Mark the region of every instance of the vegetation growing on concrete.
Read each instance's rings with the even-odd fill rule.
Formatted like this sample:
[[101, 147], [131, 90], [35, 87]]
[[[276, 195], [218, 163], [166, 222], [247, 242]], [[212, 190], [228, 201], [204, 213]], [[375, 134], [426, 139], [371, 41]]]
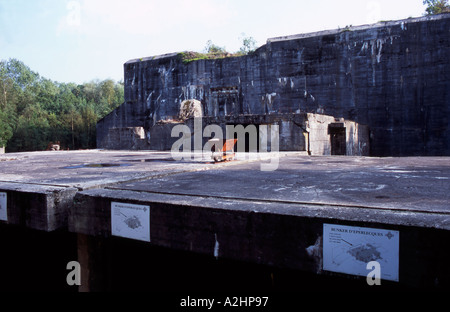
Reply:
[[185, 51], [187, 52], [182, 52], [178, 54], [181, 59], [183, 63], [187, 64], [193, 61], [201, 60], [206, 59], [216, 59], [225, 58], [226, 56], [227, 55], [212, 54], [189, 51]]
[[193, 52], [189, 51], [178, 53], [183, 63], [187, 64], [193, 61], [202, 60], [221, 59], [229, 57], [237, 57], [241, 56], [246, 55], [253, 52], [256, 48], [256, 40], [251, 37], [246, 37], [245, 34], [242, 34], [242, 46], [239, 51], [232, 53], [226, 51], [225, 47], [221, 47], [217, 45], [213, 44], [209, 39], [203, 52]]
[[450, 11], [450, 6], [448, 2], [448, 0], [423, 0], [423, 5], [427, 5], [426, 12], [427, 15], [431, 15], [445, 13], [449, 13]]

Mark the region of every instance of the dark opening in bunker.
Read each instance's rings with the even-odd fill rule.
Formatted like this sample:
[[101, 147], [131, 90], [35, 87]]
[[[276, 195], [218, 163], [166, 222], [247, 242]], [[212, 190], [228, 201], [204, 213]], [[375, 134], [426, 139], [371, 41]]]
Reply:
[[346, 129], [344, 125], [344, 123], [331, 123], [328, 128], [328, 132], [330, 136], [331, 151], [331, 155], [346, 155]]

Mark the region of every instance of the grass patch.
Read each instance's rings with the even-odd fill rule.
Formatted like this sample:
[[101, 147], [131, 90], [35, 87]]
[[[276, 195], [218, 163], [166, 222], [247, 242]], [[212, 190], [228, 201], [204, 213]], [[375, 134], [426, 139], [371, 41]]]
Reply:
[[210, 53], [190, 52], [182, 52], [178, 54], [184, 64], [187, 64], [194, 61], [201, 60], [205, 60], [222, 59], [232, 57], [236, 57], [241, 56], [246, 54], [242, 53], [230, 53], [226, 52], [216, 53]]

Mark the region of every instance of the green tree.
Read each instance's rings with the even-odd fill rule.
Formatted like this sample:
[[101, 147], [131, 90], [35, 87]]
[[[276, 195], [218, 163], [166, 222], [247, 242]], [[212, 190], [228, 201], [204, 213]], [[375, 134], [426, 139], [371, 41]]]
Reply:
[[448, 2], [448, 0], [423, 0], [423, 4], [427, 6], [426, 10], [426, 14], [429, 15], [445, 13], [450, 12], [450, 6]]
[[60, 103], [58, 99], [59, 92], [58, 85], [50, 80], [42, 78], [39, 83], [35, 89], [36, 99], [35, 97], [36, 102], [40, 104], [43, 109], [48, 112], [56, 114], [60, 112]]
[[75, 149], [79, 148], [79, 139], [80, 125], [82, 121], [82, 118], [80, 114], [76, 109], [74, 105], [69, 106], [71, 107], [67, 107], [67, 111], [59, 117], [61, 120], [63, 129], [62, 133], [64, 138], [62, 141], [62, 145], [66, 148]]
[[8, 141], [12, 138], [13, 134], [13, 130], [9, 123], [7, 114], [1, 110], [0, 111], [0, 147], [3, 147], [7, 145]]
[[48, 121], [48, 114], [38, 105], [31, 105], [25, 108], [23, 113], [18, 119], [17, 127], [11, 140], [16, 151], [34, 151], [45, 150], [49, 141], [49, 133], [50, 127]]
[[211, 40], [208, 40], [205, 49], [206, 53], [211, 54], [226, 54], [228, 53], [225, 48], [226, 47], [220, 47], [214, 44], [213, 44]]
[[8, 75], [6, 62], [2, 61], [0, 63], [0, 147], [6, 146], [8, 142], [11, 138], [13, 134], [13, 125], [15, 121], [15, 99], [13, 95], [14, 93], [14, 82]]
[[0, 63], [0, 109], [6, 109], [6, 108], [10, 102], [12, 93], [13, 93], [13, 88], [14, 82], [12, 78], [8, 76], [7, 67], [7, 66], [6, 62], [2, 61]]
[[240, 38], [242, 41], [242, 46], [240, 49], [239, 54], [243, 54], [245, 55], [250, 53], [256, 50], [257, 41], [252, 37], [248, 37], [243, 33], [242, 32], [242, 37]]
[[[123, 81], [119, 81], [115, 86], [114, 88], [115, 96], [115, 101], [112, 106], [111, 109], [112, 110], [124, 103], [124, 85]], [[98, 117], [102, 118], [110, 112], [106, 112], [108, 113]]]
[[99, 82], [97, 81], [91, 81], [91, 82], [83, 84], [81, 88], [83, 96], [86, 100], [87, 102], [91, 102], [92, 101], [98, 103], [100, 102], [100, 94], [98, 86]]
[[95, 148], [96, 136], [96, 122], [109, 113], [124, 101], [124, 89], [123, 82], [117, 83], [110, 79], [103, 81], [96, 80], [80, 85], [72, 83], [60, 83], [41, 77], [22, 62], [14, 58], [7, 61], [0, 61], [0, 146], [7, 145], [7, 152], [33, 151], [46, 149], [49, 142], [60, 142], [63, 148], [80, 149]]
[[39, 81], [39, 74], [34, 72], [27, 66], [22, 62], [16, 59], [11, 59], [6, 63], [7, 75], [12, 78], [19, 87], [23, 89], [27, 87], [33, 86], [35, 84]]
[[96, 124], [98, 119], [96, 114], [92, 105], [87, 104], [82, 110], [82, 133], [81, 137], [82, 145], [88, 148], [95, 148], [96, 140]]
[[108, 79], [97, 84], [97, 92], [98, 98], [96, 102], [89, 101], [92, 106], [96, 108], [95, 111], [102, 115], [106, 114], [114, 109], [116, 101], [116, 96], [114, 88], [115, 88], [115, 81]]

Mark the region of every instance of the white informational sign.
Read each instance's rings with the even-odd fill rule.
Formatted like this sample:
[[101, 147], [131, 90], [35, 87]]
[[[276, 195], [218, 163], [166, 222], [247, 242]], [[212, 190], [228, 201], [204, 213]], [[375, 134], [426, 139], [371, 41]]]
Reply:
[[1, 192], [0, 193], [0, 221], [8, 221], [7, 212], [7, 193]]
[[395, 281], [399, 281], [399, 232], [390, 230], [348, 226], [325, 224], [323, 226], [323, 270], [361, 276], [367, 276], [370, 272], [367, 268], [367, 264], [372, 261], [376, 261], [380, 263], [381, 271], [381, 279]]
[[133, 204], [112, 202], [111, 205], [111, 225], [112, 235], [121, 237], [150, 242], [150, 206], [138, 205]]

